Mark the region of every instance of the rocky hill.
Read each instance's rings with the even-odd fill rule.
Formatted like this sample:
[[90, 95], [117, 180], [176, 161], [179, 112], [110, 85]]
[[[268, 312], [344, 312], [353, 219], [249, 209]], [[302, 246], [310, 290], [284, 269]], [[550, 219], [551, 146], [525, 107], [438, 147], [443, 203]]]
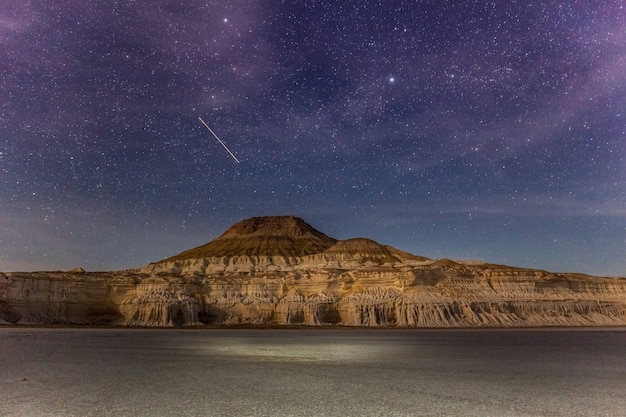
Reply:
[[301, 219], [291, 216], [276, 216], [274, 217], [257, 217], [241, 221], [235, 224], [219, 237], [205, 245], [182, 252], [161, 262], [171, 262], [212, 257], [253, 256], [280, 256], [285, 257], [302, 256], [322, 252], [336, 243], [335, 239], [329, 237], [313, 228]]
[[430, 260], [363, 238], [338, 241], [320, 232], [295, 216], [252, 218], [235, 224], [218, 238], [206, 244], [136, 270], [96, 273], [79, 269], [66, 272], [0, 273], [0, 324], [69, 324], [147, 326], [264, 325], [314, 325], [427, 327], [626, 326], [626, 278], [605, 278], [574, 274], [565, 274], [475, 262], [461, 263], [448, 260]]

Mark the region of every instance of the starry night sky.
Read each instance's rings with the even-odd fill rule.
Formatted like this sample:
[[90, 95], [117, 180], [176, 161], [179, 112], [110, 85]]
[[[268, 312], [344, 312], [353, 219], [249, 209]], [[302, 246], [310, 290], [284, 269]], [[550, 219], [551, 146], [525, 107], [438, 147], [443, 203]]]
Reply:
[[[626, 4], [621, 0], [555, 1], [329, 1], [230, 0], [208, 1], [24, 1], [0, 0], [0, 271], [65, 269], [81, 266], [91, 271], [138, 267], [212, 240], [237, 221], [259, 215], [297, 215], [324, 233], [339, 239], [364, 236], [428, 258], [478, 259], [501, 264], [606, 275], [626, 275]], [[197, 119], [201, 116], [240, 160], [239, 165]]]

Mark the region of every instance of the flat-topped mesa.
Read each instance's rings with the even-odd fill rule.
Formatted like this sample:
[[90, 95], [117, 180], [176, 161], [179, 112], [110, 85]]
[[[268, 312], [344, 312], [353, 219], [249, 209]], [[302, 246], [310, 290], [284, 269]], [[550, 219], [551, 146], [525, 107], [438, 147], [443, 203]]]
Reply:
[[233, 225], [224, 233], [214, 240], [204, 245], [183, 252], [175, 256], [166, 259], [160, 262], [167, 262], [214, 257], [249, 256], [267, 256], [300, 257], [316, 253], [322, 252], [332, 246], [336, 240], [315, 229], [303, 220], [293, 216], [270, 216], [268, 217], [256, 217], [244, 220]]

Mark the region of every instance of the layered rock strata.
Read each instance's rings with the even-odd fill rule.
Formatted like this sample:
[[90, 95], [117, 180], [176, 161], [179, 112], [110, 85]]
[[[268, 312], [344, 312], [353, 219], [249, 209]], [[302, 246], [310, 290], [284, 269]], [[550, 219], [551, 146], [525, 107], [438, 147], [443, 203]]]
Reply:
[[576, 274], [560, 274], [528, 269], [477, 263], [467, 264], [446, 260], [433, 261], [364, 239], [335, 240], [316, 231], [300, 219], [290, 217], [252, 218], [239, 223], [213, 242], [137, 270], [101, 273], [79, 271], [0, 274], [0, 324], [71, 324], [149, 326], [267, 325], [443, 327], [605, 326], [626, 325], [626, 278], [602, 278]]

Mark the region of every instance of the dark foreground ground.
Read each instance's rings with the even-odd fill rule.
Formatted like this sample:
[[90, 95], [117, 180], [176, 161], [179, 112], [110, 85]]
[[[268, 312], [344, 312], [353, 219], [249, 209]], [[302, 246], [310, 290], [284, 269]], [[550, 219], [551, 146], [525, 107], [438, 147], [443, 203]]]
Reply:
[[626, 414], [626, 330], [383, 330], [361, 329], [221, 329], [199, 330], [111, 329], [57, 329], [0, 327], [0, 416], [17, 416], [337, 416], [617, 416]]

